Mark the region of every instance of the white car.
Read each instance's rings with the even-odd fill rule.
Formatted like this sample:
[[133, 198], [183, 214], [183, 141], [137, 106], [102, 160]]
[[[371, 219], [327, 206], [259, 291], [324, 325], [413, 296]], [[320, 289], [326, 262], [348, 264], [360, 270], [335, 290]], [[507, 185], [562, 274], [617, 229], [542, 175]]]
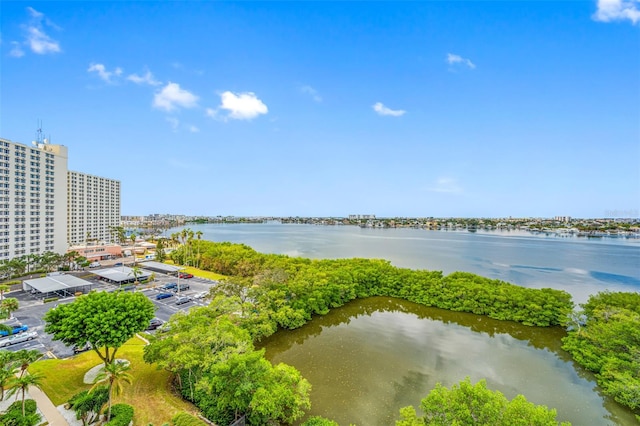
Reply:
[[96, 262], [92, 262], [89, 266], [91, 268], [96, 268], [101, 266], [100, 262], [94, 261]]
[[203, 299], [207, 297], [209, 293], [210, 292], [200, 292], [192, 296], [196, 299]]
[[38, 332], [24, 332], [24, 333], [13, 335], [3, 339], [0, 339], [0, 347], [10, 346], [11, 345], [20, 343], [32, 340], [38, 337]]

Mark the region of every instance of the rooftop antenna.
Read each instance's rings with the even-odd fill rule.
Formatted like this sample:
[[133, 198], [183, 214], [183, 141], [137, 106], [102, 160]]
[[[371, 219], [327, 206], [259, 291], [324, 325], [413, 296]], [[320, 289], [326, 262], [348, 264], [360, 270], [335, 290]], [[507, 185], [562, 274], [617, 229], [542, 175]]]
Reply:
[[38, 145], [43, 143], [43, 141], [46, 142], [46, 141], [47, 140], [43, 139], [42, 125], [42, 121], [38, 119], [36, 135], [36, 139], [37, 140], [33, 141], [33, 145]]

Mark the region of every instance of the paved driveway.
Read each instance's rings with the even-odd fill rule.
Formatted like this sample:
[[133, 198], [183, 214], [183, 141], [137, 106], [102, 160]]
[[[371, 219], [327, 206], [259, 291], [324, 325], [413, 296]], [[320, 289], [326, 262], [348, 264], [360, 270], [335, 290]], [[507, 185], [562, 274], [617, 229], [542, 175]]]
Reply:
[[[6, 297], [14, 297], [18, 299], [20, 308], [12, 315], [21, 323], [28, 326], [30, 331], [38, 331], [38, 337], [33, 340], [9, 346], [3, 349], [14, 351], [25, 349], [35, 349], [44, 354], [44, 358], [66, 358], [72, 356], [73, 352], [71, 348], [58, 341], [54, 341], [51, 335], [44, 332], [45, 323], [42, 318], [48, 310], [60, 304], [73, 302], [75, 297], [60, 300], [44, 304], [42, 300], [36, 300], [31, 295], [21, 290], [6, 293]], [[139, 290], [151, 300], [156, 307], [156, 317], [164, 321], [168, 320], [170, 316], [180, 311], [186, 311], [193, 307], [206, 305], [202, 301], [196, 300], [180, 305], [176, 305], [176, 296], [166, 299], [156, 300], [155, 296], [160, 292], [159, 288], [163, 285], [170, 282], [178, 282], [177, 277], [156, 273], [156, 280], [153, 287]], [[208, 291], [217, 282], [199, 278], [179, 279], [180, 284], [189, 284], [189, 290], [181, 291], [180, 295], [192, 296], [199, 292]], [[92, 282], [92, 289], [99, 291], [114, 291], [118, 286], [105, 283], [92, 276], [82, 277]]]

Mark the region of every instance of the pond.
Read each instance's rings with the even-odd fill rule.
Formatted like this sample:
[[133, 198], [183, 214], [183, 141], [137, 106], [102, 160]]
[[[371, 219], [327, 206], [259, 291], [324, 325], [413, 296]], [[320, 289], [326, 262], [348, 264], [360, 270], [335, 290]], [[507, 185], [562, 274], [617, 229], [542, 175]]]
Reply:
[[431, 308], [405, 301], [386, 297], [376, 297], [352, 302], [321, 317], [296, 330], [279, 332], [264, 341], [261, 346], [266, 349], [266, 357], [275, 364], [282, 362], [295, 366], [312, 385], [310, 415], [320, 415], [335, 420], [341, 425], [393, 425], [401, 407], [418, 404], [438, 382], [449, 387], [469, 376], [473, 383], [485, 378], [489, 389], [501, 391], [509, 399], [522, 393], [529, 401], [557, 409], [559, 421], [569, 421], [574, 425], [633, 425], [637, 423], [632, 413], [601, 393], [592, 374], [577, 366], [568, 354], [560, 348], [564, 330], [560, 328], [536, 328], [475, 315]]

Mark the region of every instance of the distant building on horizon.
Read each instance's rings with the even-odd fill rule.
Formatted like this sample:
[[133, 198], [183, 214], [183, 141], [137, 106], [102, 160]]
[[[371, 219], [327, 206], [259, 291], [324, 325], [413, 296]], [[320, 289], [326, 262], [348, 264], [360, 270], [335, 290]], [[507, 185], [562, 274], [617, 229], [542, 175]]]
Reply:
[[553, 218], [555, 221], [567, 223], [571, 222], [571, 219], [573, 219], [569, 216], [557, 216]]
[[377, 216], [373, 215], [366, 215], [358, 214], [356, 215], [349, 215], [348, 218], [350, 220], [375, 220]]

